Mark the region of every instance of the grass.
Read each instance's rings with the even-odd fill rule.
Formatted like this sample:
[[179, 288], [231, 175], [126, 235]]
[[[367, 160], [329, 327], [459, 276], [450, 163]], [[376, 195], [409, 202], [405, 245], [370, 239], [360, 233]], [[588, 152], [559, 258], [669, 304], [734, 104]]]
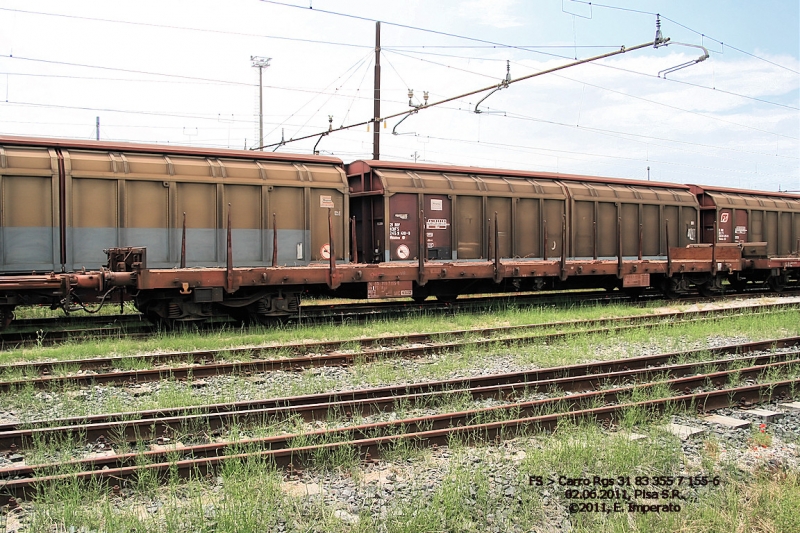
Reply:
[[[719, 342], [721, 331], [735, 331], [738, 339], [752, 340], [800, 334], [800, 310], [783, 314], [750, 314], [702, 323], [672, 324], [646, 330], [628, 330], [612, 334], [579, 335], [549, 344], [536, 343], [528, 345], [471, 347], [410, 361], [388, 359], [366, 362], [357, 358], [354, 365], [342, 371], [311, 369], [301, 372], [284, 372], [279, 382], [267, 381], [263, 383], [241, 376], [228, 376], [212, 378], [219, 385], [212, 387], [194, 387], [193, 382], [169, 381], [134, 388], [112, 387], [95, 387], [79, 390], [67, 383], [44, 390], [35, 390], [29, 384], [0, 395], [0, 406], [17, 413], [25, 421], [44, 417], [67, 416], [232, 402], [251, 398], [280, 397], [395, 383], [406, 383], [483, 373], [485, 368], [503, 368], [506, 372], [515, 368], [545, 367], [607, 359], [614, 359], [644, 353], [668, 352], [707, 347], [710, 342]], [[19, 369], [3, 378], [25, 377]], [[695, 359], [707, 359], [709, 354], [702, 352]], [[773, 370], [773, 378], [782, 375]], [[729, 385], [738, 383], [735, 376]], [[690, 357], [680, 357], [683, 363]]]
[[445, 332], [449, 330], [544, 323], [574, 319], [592, 319], [646, 314], [652, 311], [652, 307], [629, 307], [622, 305], [599, 306], [595, 305], [560, 307], [518, 307], [512, 304], [497, 304], [493, 309], [480, 313], [462, 313], [452, 316], [444, 316], [440, 314], [416, 313], [397, 319], [374, 320], [367, 324], [342, 324], [334, 323], [309, 326], [290, 325], [274, 328], [253, 327], [247, 328], [221, 328], [210, 332], [178, 331], [163, 332], [153, 337], [145, 339], [110, 339], [90, 340], [86, 342], [68, 341], [61, 345], [33, 347], [0, 351], [0, 365], [15, 361], [45, 359], [70, 359], [106, 355], [133, 355], [141, 353], [165, 351], [185, 351], [197, 349], [224, 349], [236, 346], [299, 343], [310, 340], [332, 340], [353, 338], [363, 336], [396, 335], [421, 332]]
[[[186, 532], [215, 533], [269, 531], [394, 532], [429, 531], [528, 531], [569, 520], [573, 531], [720, 531], [751, 531], [762, 533], [800, 531], [800, 480], [797, 472], [760, 469], [753, 474], [726, 460], [720, 442], [711, 437], [702, 444], [702, 459], [698, 465], [686, 463], [678, 439], [654, 429], [667, 415], [631, 410], [623, 415], [621, 427], [648, 435], [647, 441], [635, 441], [603, 431], [595, 424], [562, 422], [554, 433], [519, 439], [526, 456], [518, 463], [502, 457], [502, 445], [471, 448], [474, 438], [452, 437], [447, 464], [436, 463], [430, 451], [401, 440], [381, 450], [386, 459], [423, 469], [442, 468], [442, 475], [435, 483], [409, 476], [406, 493], [384, 505], [369, 499], [347, 509], [344, 520], [329, 499], [296, 497], [286, 492], [282, 474], [264, 459], [227, 460], [216, 477], [198, 474], [186, 482], [169, 473], [164, 481], [145, 473], [114, 496], [105, 484], [67, 479], [40, 489], [35, 505], [26, 506], [25, 524], [29, 531], [67, 531]], [[27, 385], [0, 397], [0, 406], [36, 417], [36, 413], [83, 414], [227, 402], [249, 398], [292, 395], [374, 384], [417, 381], [472, 373], [496, 365], [499, 357], [510, 364], [546, 366], [636, 355], [641, 351], [672, 351], [708, 345], [724, 332], [735, 332], [737, 338], [757, 339], [800, 334], [800, 311], [726, 318], [703, 324], [667, 324], [653, 329], [624, 331], [611, 335], [581, 335], [549, 345], [540, 344], [470, 348], [409, 363], [396, 361], [360, 362], [343, 372], [331, 374], [317, 370], [286, 374], [279, 384], [260, 385], [240, 376], [223, 377], [223, 387], [193, 388], [190, 382], [167, 381], [151, 388], [152, 392], [135, 397], [123, 388], [102, 387], [79, 390], [68, 385], [40, 392]], [[210, 334], [167, 334], [161, 341], [120, 341], [118, 354], [135, 349], [184, 349], [175, 346], [209, 347], [203, 343], [229, 347], [237, 343], [289, 342], [324, 335], [335, 338], [414, 331], [443, 331], [449, 329], [625, 315], [649, 311], [618, 307], [522, 310], [505, 307], [492, 315], [466, 315], [448, 318], [423, 316], [364, 326], [321, 326], [303, 329], [221, 331]], [[684, 473], [721, 475], [720, 486], [694, 491], [680, 513], [603, 515], [595, 513], [567, 514], [565, 497], [527, 484], [530, 475], [605, 476], [675, 475]], [[359, 463], [353, 449], [341, 448], [322, 452], [312, 459], [312, 466], [327, 478], [358, 481]], [[298, 418], [280, 422], [261, 420], [253, 427], [232, 427], [228, 436], [237, 438], [303, 431], [307, 425]], [[29, 457], [58, 461], [72, 457], [81, 446], [76, 440], [36, 444]], [[471, 406], [470, 399], [455, 393], [428, 406], [448, 411]], [[69, 347], [33, 349], [23, 357], [75, 358]], [[655, 388], [633, 390], [628, 401], [657, 398], [665, 391]], [[751, 436], [754, 445], [775, 437], [755, 427]], [[71, 347], [80, 350], [109, 350], [112, 344], [97, 341], [92, 348]], [[508, 412], [483, 415], [478, 421], [503, 420]], [[308, 436], [294, 439], [292, 447], [312, 443]], [[412, 406], [397, 405], [399, 413], [414, 414]], [[343, 421], [334, 416], [323, 423], [338, 425]], [[236, 451], [248, 451], [245, 443]]]
[[[35, 505], [27, 505], [24, 523], [30, 531], [102, 531], [200, 533], [283, 531], [311, 531], [341, 533], [382, 531], [397, 533], [448, 531], [469, 532], [547, 530], [547, 524], [569, 524], [570, 531], [583, 532], [605, 531], [665, 533], [675, 531], [786, 533], [800, 530], [800, 476], [796, 471], [761, 467], [745, 472], [735, 464], [721, 460], [720, 442], [708, 437], [702, 449], [704, 460], [699, 466], [685, 462], [679, 439], [649, 426], [639, 427], [648, 440], [632, 441], [623, 434], [605, 432], [592, 423], [563, 423], [554, 432], [518, 439], [516, 455], [510, 457], [504, 446], [484, 445], [471, 449], [452, 441], [446, 461], [408, 447], [389, 450], [392, 460], [400, 462], [405, 487], [397, 497], [375, 497], [382, 483], [369, 485], [362, 474], [355, 473], [351, 455], [319, 457], [329, 471], [314, 478], [324, 491], [343, 484], [361, 496], [353, 504], [340, 494], [301, 496], [289, 492], [283, 476], [269, 461], [256, 457], [224, 461], [216, 476], [206, 477], [199, 472], [187, 482], [168, 475], [165, 484], [145, 475], [124, 487], [119, 497], [100, 483], [66, 479], [41, 489]], [[566, 486], [530, 483], [537, 478], [601, 478], [615, 480], [662, 476], [697, 476], [719, 477], [719, 484], [680, 489], [680, 513], [567, 513]], [[648, 504], [655, 502], [637, 497], [632, 502]]]

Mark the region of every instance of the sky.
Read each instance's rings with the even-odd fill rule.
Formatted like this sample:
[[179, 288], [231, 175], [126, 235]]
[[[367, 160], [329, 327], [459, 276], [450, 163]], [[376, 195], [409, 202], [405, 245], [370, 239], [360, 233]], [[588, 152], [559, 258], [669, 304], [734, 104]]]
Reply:
[[[98, 132], [101, 140], [242, 149], [259, 147], [259, 69], [252, 66], [251, 56], [272, 58], [262, 71], [264, 145], [283, 152], [332, 154], [346, 162], [372, 158], [372, 131], [365, 125], [321, 135], [324, 131], [372, 119], [376, 21], [381, 21], [381, 117], [410, 111], [408, 92], [418, 113], [386, 119], [380, 126], [380, 159], [530, 170], [779, 191], [800, 191], [800, 4], [795, 0], [733, 1], [711, 0], [606, 0], [603, 4], [563, 0], [451, 0], [394, 2], [370, 0], [205, 1], [158, 0], [116, 1], [0, 0], [0, 135], [94, 139]], [[435, 106], [438, 101], [499, 84], [508, 75], [513, 79], [654, 41], [657, 13], [669, 46], [651, 46], [509, 84], [476, 105], [489, 91]], [[685, 68], [664, 74], [665, 70], [688, 63]], [[308, 139], [277, 144], [308, 135]]]

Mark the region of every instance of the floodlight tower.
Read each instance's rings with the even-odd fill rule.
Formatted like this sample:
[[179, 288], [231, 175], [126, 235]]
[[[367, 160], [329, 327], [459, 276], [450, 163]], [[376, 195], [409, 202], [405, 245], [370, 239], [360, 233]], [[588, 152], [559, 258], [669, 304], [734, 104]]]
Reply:
[[250, 57], [253, 67], [259, 68], [259, 135], [258, 148], [263, 150], [263, 73], [263, 69], [269, 66], [271, 58], [259, 56], [252, 56]]

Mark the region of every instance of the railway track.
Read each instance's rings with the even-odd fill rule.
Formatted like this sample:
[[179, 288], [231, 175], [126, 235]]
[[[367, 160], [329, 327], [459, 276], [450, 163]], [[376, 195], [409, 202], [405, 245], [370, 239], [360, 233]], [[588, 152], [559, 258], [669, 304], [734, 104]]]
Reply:
[[[306, 422], [325, 421], [334, 412], [350, 418], [391, 410], [398, 405], [434, 405], [456, 395], [467, 394], [474, 400], [486, 399], [511, 400], [534, 393], [575, 392], [634, 382], [643, 382], [657, 378], [683, 378], [694, 375], [701, 377], [673, 381], [689, 390], [702, 385], [707, 378], [718, 382], [719, 377], [701, 372], [713, 365], [718, 371], [738, 367], [741, 380], [770, 369], [775, 370], [800, 363], [800, 349], [776, 353], [765, 353], [772, 349], [800, 346], [800, 336], [738, 345], [731, 345], [708, 350], [687, 351], [504, 374], [375, 388], [244, 402], [45, 420], [16, 424], [0, 425], [0, 452], [21, 449], [35, 442], [44, 442], [52, 435], [66, 436], [76, 442], [113, 441], [117, 444], [171, 437], [198, 428], [211, 433], [234, 424], [238, 426], [266, 420], [276, 422], [300, 415]], [[670, 363], [677, 360], [695, 359], [704, 355], [734, 355], [738, 356], [712, 360], [702, 359], [687, 363]]]
[[[550, 342], [577, 335], [617, 333], [636, 328], [654, 328], [662, 325], [713, 320], [723, 317], [743, 316], [743, 310], [718, 309], [699, 311], [664, 313], [586, 320], [576, 320], [539, 324], [362, 338], [216, 350], [202, 350], [130, 356], [66, 360], [54, 362], [23, 362], [0, 366], [0, 371], [7, 375], [35, 376], [0, 381], [0, 391], [9, 391], [28, 386], [39, 388], [69, 384], [80, 386], [97, 385], [118, 385], [151, 382], [164, 379], [183, 380], [235, 374], [239, 375], [278, 370], [298, 370], [311, 367], [351, 365], [355, 362], [391, 358], [409, 358], [454, 351], [470, 347], [508, 346]], [[800, 305], [775, 303], [745, 309], [749, 314], [758, 309], [766, 312], [779, 313], [795, 311]], [[115, 370], [132, 367], [140, 368], [136, 370]]]
[[[389, 302], [326, 304], [322, 303], [302, 305], [299, 318], [291, 320], [301, 324], [310, 324], [334, 321], [338, 323], [355, 322], [378, 318], [392, 318], [413, 313], [453, 313], [461, 311], [477, 311], [502, 305], [586, 305], [593, 304], [631, 302], [635, 298], [620, 292], [608, 292], [603, 290], [560, 294], [525, 294], [508, 297], [496, 296], [462, 298], [453, 302], [441, 302], [433, 300], [421, 302]], [[164, 331], [139, 314], [93, 315], [50, 318], [17, 319], [12, 326], [0, 332], [0, 350], [16, 349], [33, 346], [47, 346], [70, 341], [111, 339], [123, 337], [130, 338], [146, 338]], [[241, 327], [230, 320], [216, 319], [204, 324], [188, 323], [184, 329], [196, 331], [212, 331], [219, 328]], [[637, 296], [636, 301], [651, 301], [664, 298], [660, 293], [652, 292]], [[680, 299], [683, 304], [698, 301], [710, 301], [706, 298], [689, 297]], [[780, 294], [758, 292], [759, 297]], [[784, 296], [796, 293], [779, 293]]]
[[[307, 304], [301, 306], [299, 317], [290, 321], [300, 324], [310, 324], [334, 321], [340, 323], [379, 318], [391, 318], [412, 313], [447, 313], [470, 310], [481, 310], [512, 302], [519, 305], [584, 305], [589, 303], [626, 301], [631, 299], [622, 293], [614, 294], [603, 290], [579, 293], [573, 293], [567, 298], [562, 294], [534, 294], [518, 295], [511, 298], [493, 296], [464, 298], [451, 303], [432, 300], [421, 302], [396, 301], [363, 303]], [[146, 338], [164, 331], [139, 314], [103, 316], [94, 315], [69, 317], [26, 319], [16, 320], [10, 329], [0, 332], [0, 346], [4, 349], [32, 346], [52, 345], [70, 340], [116, 338], [121, 336]], [[185, 327], [176, 330], [210, 331], [220, 327], [241, 327], [233, 321], [219, 319], [204, 324], [187, 323]]]
[[[332, 419], [340, 425], [327, 429], [252, 439], [116, 454], [55, 464], [24, 465], [0, 470], [4, 488], [0, 501], [32, 495], [39, 486], [64, 480], [95, 480], [118, 486], [127, 479], [147, 472], [159, 475], [202, 476], [213, 472], [221, 462], [255, 456], [271, 461], [279, 468], [295, 468], [307, 465], [322, 454], [345, 451], [369, 462], [400, 442], [415, 446], [447, 444], [453, 436], [468, 441], [499, 441], [532, 430], [551, 430], [562, 420], [585, 419], [613, 423], [629, 409], [659, 412], [671, 407], [703, 412], [736, 405], [750, 405], [789, 397], [797, 392], [800, 352], [794, 351], [663, 365], [685, 354], [669, 354], [549, 369], [525, 373], [348, 392], [323, 398], [319, 395], [274, 400], [273, 413], [260, 412], [255, 418], [259, 422], [295, 412], [307, 420]], [[433, 399], [456, 394], [468, 394], [474, 399], [493, 398], [501, 404], [425, 416], [355, 425], [352, 421], [355, 415], [382, 412], [399, 404], [431, 405]], [[15, 429], [21, 447], [37, 438], [30, 431], [48, 432], [53, 435], [92, 431], [88, 427], [62, 426], [51, 428]], [[760, 351], [771, 345], [798, 345], [797, 337], [718, 349], [715, 354]], [[126, 430], [115, 432], [118, 442], [109, 435], [113, 428], [105, 426], [106, 435], [98, 435], [94, 440], [114, 445], [127, 443]], [[145, 425], [169, 427], [176, 419], [145, 417]], [[133, 440], [152, 439], [156, 433], [145, 435], [132, 429]], [[219, 426], [232, 422], [230, 412], [222, 411]], [[532, 393], [548, 393], [547, 398], [526, 399]], [[183, 414], [184, 424], [193, 424], [192, 415]], [[715, 365], [715, 371], [696, 373], [710, 365]], [[4, 443], [9, 444], [10, 432], [4, 432]], [[622, 366], [629, 369], [602, 372]]]

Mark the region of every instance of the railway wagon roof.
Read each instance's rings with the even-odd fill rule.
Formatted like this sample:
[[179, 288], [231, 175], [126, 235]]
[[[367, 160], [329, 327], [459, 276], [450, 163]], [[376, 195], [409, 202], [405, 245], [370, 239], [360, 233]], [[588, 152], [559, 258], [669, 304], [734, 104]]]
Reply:
[[130, 143], [110, 141], [100, 141], [73, 139], [45, 138], [13, 136], [0, 136], [0, 145], [40, 148], [45, 147], [84, 150], [116, 151], [134, 153], [154, 153], [172, 155], [178, 155], [243, 159], [256, 159], [261, 160], [316, 163], [343, 165], [343, 161], [337, 157], [268, 152], [249, 150], [243, 150], [164, 145], [158, 144]]
[[436, 164], [366, 160], [359, 160], [346, 165], [346, 171], [349, 176], [365, 172], [369, 169], [405, 170], [426, 172], [455, 173], [503, 177], [558, 180], [565, 181], [575, 181], [616, 185], [654, 187], [660, 188], [683, 189], [687, 190], [691, 187], [685, 184], [592, 176], [532, 171], [464, 166], [441, 165]]
[[791, 200], [800, 201], [800, 194], [796, 194], [785, 192], [765, 191], [730, 188], [691, 184], [689, 186], [694, 194], [700, 194], [707, 193], [712, 194], [716, 193], [729, 194], [748, 195], [762, 197], [778, 198]]

